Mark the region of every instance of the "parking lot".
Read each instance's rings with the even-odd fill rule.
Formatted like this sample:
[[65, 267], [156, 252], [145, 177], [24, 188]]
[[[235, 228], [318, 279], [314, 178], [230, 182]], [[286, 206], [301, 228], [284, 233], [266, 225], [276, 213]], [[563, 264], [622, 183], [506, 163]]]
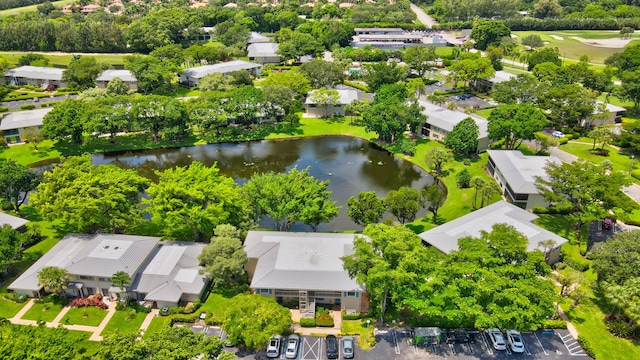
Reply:
[[[503, 359], [520, 358], [554, 360], [586, 360], [590, 359], [584, 351], [567, 330], [525, 332], [521, 333], [525, 349], [524, 353], [514, 353], [508, 348], [504, 351], [494, 350], [489, 339], [485, 333], [477, 331], [469, 331], [473, 341], [466, 343], [447, 344], [443, 341], [438, 345], [417, 346], [413, 344], [414, 333], [412, 329], [400, 329], [380, 329], [375, 331], [376, 345], [373, 349], [365, 352], [361, 350], [356, 346], [354, 359], [369, 360], [406, 360], [455, 358], [463, 360], [486, 359]], [[297, 360], [327, 360], [324, 337], [316, 336], [301, 336], [301, 340]], [[225, 346], [225, 351], [233, 352], [238, 359], [268, 359], [264, 349], [257, 352]], [[209, 326], [205, 327], [189, 326], [195, 332], [203, 332], [208, 336], [219, 336], [224, 339], [227, 335], [217, 327]], [[340, 351], [338, 359], [343, 360], [342, 347], [342, 340], [339, 336], [339, 347]], [[283, 350], [277, 359], [285, 359]]]

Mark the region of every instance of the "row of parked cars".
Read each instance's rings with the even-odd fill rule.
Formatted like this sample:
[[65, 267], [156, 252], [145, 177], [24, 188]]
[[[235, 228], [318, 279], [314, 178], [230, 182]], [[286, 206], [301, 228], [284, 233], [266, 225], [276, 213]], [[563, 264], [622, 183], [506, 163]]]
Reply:
[[464, 94], [453, 96], [452, 95], [451, 99], [456, 101], [461, 100], [466, 100], [472, 98], [472, 95], [466, 93], [462, 93]]
[[516, 353], [520, 353], [524, 352], [524, 344], [520, 333], [516, 330], [506, 330], [506, 342], [505, 337], [502, 332], [498, 328], [494, 328], [486, 331], [494, 349], [501, 351], [506, 350], [508, 345], [512, 352]]
[[[281, 351], [283, 351], [286, 359], [293, 359], [297, 358], [300, 347], [301, 336], [293, 334], [286, 338], [286, 339], [279, 335], [272, 336], [267, 345], [267, 358], [275, 358], [280, 357]], [[327, 359], [337, 359], [339, 356], [339, 350], [338, 339], [333, 335], [327, 335], [325, 339]], [[346, 336], [342, 338], [342, 357], [345, 359], [352, 359], [354, 356], [354, 338], [350, 336]]]

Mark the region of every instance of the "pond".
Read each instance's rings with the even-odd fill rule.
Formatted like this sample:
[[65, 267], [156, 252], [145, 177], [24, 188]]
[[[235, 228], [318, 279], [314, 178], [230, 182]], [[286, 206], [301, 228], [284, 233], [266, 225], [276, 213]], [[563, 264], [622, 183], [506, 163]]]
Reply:
[[[157, 177], [153, 171], [188, 165], [193, 161], [198, 161], [208, 166], [216, 163], [222, 174], [232, 178], [239, 184], [244, 184], [255, 172], [285, 172], [296, 166], [299, 170], [310, 167], [310, 174], [320, 180], [329, 180], [329, 190], [340, 209], [339, 214], [332, 222], [319, 225], [319, 231], [328, 231], [361, 230], [361, 227], [352, 222], [348, 217], [346, 203], [348, 198], [364, 191], [375, 191], [379, 197], [385, 197], [389, 191], [405, 186], [420, 189], [431, 184], [434, 179], [419, 167], [390, 153], [363, 139], [339, 136], [329, 136], [272, 141], [268, 140], [253, 142], [214, 144], [168, 149], [158, 149], [112, 154], [93, 154], [95, 164], [114, 164], [122, 168], [135, 169], [143, 176], [156, 181]], [[291, 229], [295, 231], [311, 231], [311, 228], [303, 224], [295, 224]], [[273, 222], [264, 218], [259, 225], [265, 228], [273, 228]], [[423, 216], [426, 212], [422, 210], [418, 216]], [[392, 216], [388, 213], [384, 218]]]

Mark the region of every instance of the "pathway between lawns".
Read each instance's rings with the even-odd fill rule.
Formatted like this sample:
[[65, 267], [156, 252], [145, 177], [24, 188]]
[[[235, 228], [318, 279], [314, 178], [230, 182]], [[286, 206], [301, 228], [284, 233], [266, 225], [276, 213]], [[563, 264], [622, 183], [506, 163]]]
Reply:
[[[45, 323], [45, 326], [52, 328], [61, 327], [70, 330], [83, 331], [92, 333], [88, 340], [95, 341], [100, 341], [104, 338], [100, 335], [116, 312], [116, 308], [117, 302], [112, 302], [109, 306], [107, 314], [98, 326], [75, 325], [69, 324], [61, 324], [60, 322], [71, 308], [70, 306], [65, 306], [55, 318], [52, 322]], [[35, 299], [30, 299], [25, 305], [14, 317], [8, 320], [13, 324], [31, 326], [38, 326], [37, 321], [24, 319], [21, 319], [35, 303]], [[146, 317], [139, 329], [144, 332], [149, 326], [153, 318], [157, 315], [158, 311], [157, 309], [153, 309]]]

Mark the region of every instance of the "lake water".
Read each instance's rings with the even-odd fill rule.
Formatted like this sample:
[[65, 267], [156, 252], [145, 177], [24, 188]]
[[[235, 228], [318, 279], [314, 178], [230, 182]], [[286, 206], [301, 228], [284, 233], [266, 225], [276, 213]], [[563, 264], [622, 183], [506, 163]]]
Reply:
[[[255, 172], [285, 172], [296, 166], [299, 170], [309, 167], [311, 175], [320, 180], [329, 180], [329, 190], [340, 209], [338, 217], [329, 223], [319, 225], [319, 231], [344, 230], [358, 230], [362, 229], [348, 218], [346, 202], [348, 198], [364, 191], [375, 191], [379, 197], [385, 197], [389, 191], [398, 189], [403, 186], [420, 189], [433, 183], [433, 178], [419, 167], [388, 152], [365, 140], [355, 138], [338, 136], [329, 136], [286, 140], [215, 144], [168, 149], [147, 150], [117, 154], [93, 154], [95, 164], [114, 164], [122, 168], [135, 169], [143, 176], [156, 181], [157, 177], [153, 171], [188, 165], [194, 161], [199, 161], [208, 166], [216, 163], [222, 174], [233, 178], [238, 184], [244, 184]], [[297, 231], [311, 231], [311, 228], [303, 224], [295, 224], [291, 229]], [[273, 228], [273, 222], [264, 218], [260, 223], [260, 227]], [[422, 210], [418, 216], [423, 216], [426, 212]]]

